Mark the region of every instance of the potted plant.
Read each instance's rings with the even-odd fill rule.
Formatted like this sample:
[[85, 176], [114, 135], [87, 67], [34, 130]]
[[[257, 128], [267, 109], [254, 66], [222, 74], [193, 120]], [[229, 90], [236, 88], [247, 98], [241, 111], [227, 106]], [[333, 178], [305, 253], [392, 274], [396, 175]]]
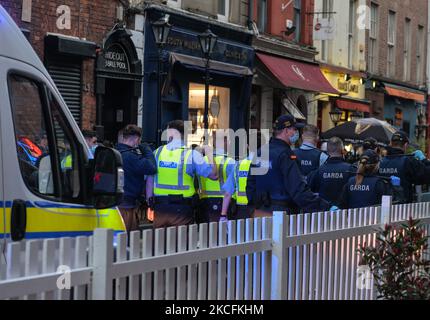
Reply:
[[378, 299], [395, 300], [430, 300], [430, 261], [425, 259], [424, 255], [428, 248], [428, 243], [429, 237], [426, 235], [421, 222], [411, 218], [407, 223], [398, 228], [388, 225], [377, 234], [376, 246], [374, 247], [363, 245], [358, 250], [361, 256], [361, 260], [360, 265], [368, 267], [371, 271], [378, 294]]

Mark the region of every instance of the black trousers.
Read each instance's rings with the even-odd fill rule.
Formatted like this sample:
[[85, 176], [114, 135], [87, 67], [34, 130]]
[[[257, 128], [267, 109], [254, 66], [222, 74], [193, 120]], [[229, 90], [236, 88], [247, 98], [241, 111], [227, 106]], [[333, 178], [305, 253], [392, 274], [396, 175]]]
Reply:
[[195, 224], [194, 214], [194, 210], [192, 206], [188, 204], [169, 204], [156, 204], [154, 207], [154, 225], [153, 223], [155, 229], [160, 228], [164, 228], [180, 226]]
[[252, 218], [253, 212], [254, 212], [254, 208], [250, 206], [237, 205], [237, 209], [235, 214], [232, 218], [235, 220], [247, 219]]
[[223, 198], [210, 198], [208, 199], [202, 199], [200, 203], [199, 218], [197, 219], [198, 223], [204, 223], [219, 222], [219, 221], [221, 217]]

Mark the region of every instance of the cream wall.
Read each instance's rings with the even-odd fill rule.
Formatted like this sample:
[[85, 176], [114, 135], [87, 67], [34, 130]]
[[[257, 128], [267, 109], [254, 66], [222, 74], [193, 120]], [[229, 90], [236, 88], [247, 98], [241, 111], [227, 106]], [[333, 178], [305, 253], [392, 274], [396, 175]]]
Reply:
[[[335, 20], [336, 25], [335, 40], [327, 40], [327, 59], [326, 63], [337, 66], [348, 68], [348, 42], [349, 20], [349, 12], [350, 0], [327, 0], [332, 1], [333, 5], [332, 11], [337, 13], [331, 15], [331, 18]], [[354, 24], [355, 30], [354, 37], [353, 64], [352, 69], [356, 71], [365, 71], [366, 67], [365, 50], [366, 32], [364, 29], [360, 30], [357, 26], [358, 13], [356, 12]], [[319, 53], [316, 57], [318, 61], [322, 61], [321, 51], [322, 47], [322, 41], [314, 40], [314, 45]], [[323, 0], [315, 0], [315, 12], [323, 12]], [[366, 0], [356, 0], [357, 2], [356, 7], [365, 6], [366, 4]], [[322, 15], [315, 15], [314, 22], [314, 26], [318, 17], [322, 18]]]

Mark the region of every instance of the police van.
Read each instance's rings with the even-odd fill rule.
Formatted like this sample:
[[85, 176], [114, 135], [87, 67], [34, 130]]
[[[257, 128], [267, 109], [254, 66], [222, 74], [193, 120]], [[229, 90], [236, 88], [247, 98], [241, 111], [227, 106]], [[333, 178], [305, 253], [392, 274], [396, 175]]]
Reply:
[[97, 228], [111, 228], [117, 233], [125, 231], [124, 223], [116, 207], [122, 196], [123, 188], [123, 176], [121, 156], [116, 150], [103, 147], [98, 147], [93, 157], [77, 125], [49, 74], [23, 34], [0, 4], [0, 241], [18, 241], [26, 239], [89, 235]]

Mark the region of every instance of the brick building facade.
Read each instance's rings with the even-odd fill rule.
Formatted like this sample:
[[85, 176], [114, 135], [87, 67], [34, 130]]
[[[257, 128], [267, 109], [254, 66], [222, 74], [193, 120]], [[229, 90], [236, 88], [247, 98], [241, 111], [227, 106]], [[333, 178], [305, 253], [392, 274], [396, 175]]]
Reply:
[[[47, 45], [46, 39], [48, 34], [52, 34], [54, 38], [58, 36], [62, 39], [78, 40], [82, 40], [87, 44], [93, 44], [87, 48], [95, 49], [102, 46], [107, 33], [115, 26], [117, 14], [117, 8], [120, 2], [116, 0], [84, 0], [80, 1], [64, 0], [0, 0], [0, 4], [7, 10], [14, 20], [26, 35], [35, 50], [43, 62], [48, 66]], [[82, 57], [77, 56], [72, 58], [78, 61], [81, 69], [81, 90], [80, 101], [75, 102], [80, 105], [80, 115], [75, 115], [79, 125], [84, 129], [91, 129], [96, 123], [96, 94], [95, 90], [96, 84], [95, 75], [96, 51]], [[56, 56], [61, 60], [64, 56]]]
[[367, 32], [366, 39], [367, 71], [370, 80], [366, 92], [366, 98], [372, 102], [373, 116], [387, 121], [408, 133], [412, 141], [425, 140], [425, 131], [422, 125], [426, 123], [426, 81], [428, 13], [428, 0], [395, 0], [391, 1], [381, 0], [370, 0], [366, 2], [369, 8], [370, 28]]

